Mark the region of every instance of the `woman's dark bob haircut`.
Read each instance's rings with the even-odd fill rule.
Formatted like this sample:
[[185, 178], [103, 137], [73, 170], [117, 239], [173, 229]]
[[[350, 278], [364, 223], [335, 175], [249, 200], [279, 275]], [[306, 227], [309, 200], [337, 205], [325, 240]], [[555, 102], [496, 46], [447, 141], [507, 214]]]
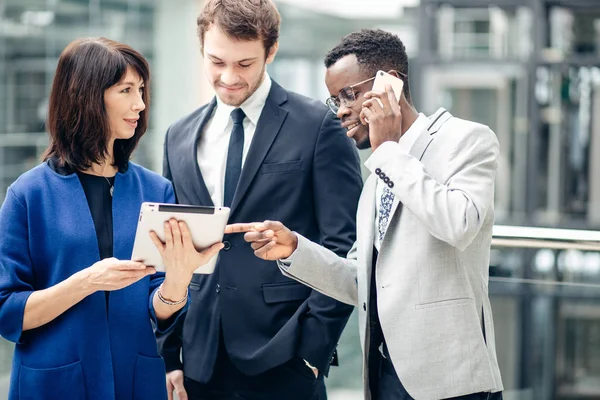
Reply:
[[49, 145], [43, 156], [44, 160], [55, 157], [60, 165], [81, 171], [90, 168], [92, 164], [104, 161], [109, 153], [107, 148], [111, 133], [104, 102], [104, 94], [106, 90], [120, 82], [124, 77], [128, 67], [133, 68], [145, 83], [142, 98], [147, 107], [139, 114], [138, 124], [133, 137], [129, 139], [117, 139], [114, 143], [114, 165], [120, 170], [126, 169], [131, 155], [147, 128], [150, 92], [149, 87], [150, 76], [148, 63], [142, 55], [127, 45], [101, 37], [80, 39], [69, 44], [60, 56], [50, 95], [47, 125], [47, 130], [50, 136]]

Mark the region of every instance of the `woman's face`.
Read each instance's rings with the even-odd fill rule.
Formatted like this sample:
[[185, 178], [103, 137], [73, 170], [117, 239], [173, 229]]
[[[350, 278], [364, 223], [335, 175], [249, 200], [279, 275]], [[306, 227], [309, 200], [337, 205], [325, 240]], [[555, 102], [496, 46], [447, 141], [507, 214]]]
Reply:
[[144, 83], [140, 76], [132, 67], [128, 67], [126, 73], [123, 77], [120, 82], [106, 90], [104, 94], [104, 102], [111, 132], [111, 139], [128, 139], [134, 136], [139, 117], [139, 113], [145, 109], [145, 104], [142, 97], [144, 89]]

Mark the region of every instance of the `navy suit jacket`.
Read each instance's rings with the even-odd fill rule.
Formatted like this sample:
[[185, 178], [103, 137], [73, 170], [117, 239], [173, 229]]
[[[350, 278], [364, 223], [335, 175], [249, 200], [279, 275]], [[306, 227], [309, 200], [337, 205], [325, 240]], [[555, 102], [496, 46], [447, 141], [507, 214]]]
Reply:
[[[296, 357], [306, 359], [324, 373], [328, 372], [329, 363], [352, 308], [283, 276], [275, 263], [258, 259], [242, 234], [226, 235], [215, 271], [212, 275], [195, 275], [190, 286], [192, 299], [186, 318], [178, 328], [165, 335], [159, 335], [159, 350], [165, 359], [167, 370], [181, 369], [180, 351], [183, 347], [183, 364], [185, 375], [199, 382], [206, 382], [210, 379], [215, 363], [221, 329], [227, 353], [238, 369], [248, 375], [258, 374]], [[354, 242], [356, 210], [362, 186], [358, 154], [351, 140], [347, 138], [338, 120], [322, 103], [288, 91], [273, 82], [257, 126], [231, 207], [230, 223], [276, 220], [345, 257]], [[216, 104], [214, 100], [175, 123], [168, 129], [165, 142], [164, 175], [171, 180], [179, 203], [208, 206], [213, 205], [197, 162], [197, 145], [206, 123], [214, 112]]]

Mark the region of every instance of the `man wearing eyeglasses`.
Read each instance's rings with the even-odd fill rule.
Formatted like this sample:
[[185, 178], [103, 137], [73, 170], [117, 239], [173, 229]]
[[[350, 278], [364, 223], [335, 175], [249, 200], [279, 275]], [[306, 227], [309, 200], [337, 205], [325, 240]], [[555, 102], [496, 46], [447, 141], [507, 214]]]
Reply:
[[[346, 303], [358, 306], [360, 331], [365, 363], [365, 399], [389, 400], [422, 399], [459, 399], [464, 400], [501, 399], [503, 389], [495, 349], [492, 315], [488, 293], [489, 256], [493, 222], [494, 184], [499, 148], [495, 134], [486, 126], [454, 117], [442, 108], [429, 118], [417, 112], [412, 103], [408, 79], [409, 68], [404, 45], [397, 36], [380, 30], [364, 30], [347, 35], [326, 57], [326, 84], [331, 95], [327, 103], [359, 148], [372, 148], [373, 152], [365, 164], [372, 173], [364, 185], [357, 215], [357, 241], [346, 258], [342, 258], [275, 221], [230, 225], [227, 232], [243, 232], [259, 258], [277, 261], [283, 273], [310, 287]], [[398, 100], [389, 84], [383, 94], [371, 91], [377, 70], [384, 70], [405, 81], [403, 92]]]

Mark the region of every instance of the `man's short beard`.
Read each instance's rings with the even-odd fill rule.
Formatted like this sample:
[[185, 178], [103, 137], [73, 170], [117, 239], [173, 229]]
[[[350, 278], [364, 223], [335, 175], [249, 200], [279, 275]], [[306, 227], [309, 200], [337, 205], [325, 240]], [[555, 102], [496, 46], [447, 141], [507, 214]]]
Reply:
[[361, 142], [356, 142], [356, 145], [357, 149], [362, 150], [368, 149], [371, 148], [370, 136], [367, 134], [366, 138]]
[[266, 64], [265, 64], [260, 75], [261, 77], [258, 81], [256, 85], [248, 92], [247, 96], [240, 101], [239, 104], [227, 104], [234, 107], [239, 107], [250, 97], [256, 92], [264, 80], [265, 76], [266, 66]]

